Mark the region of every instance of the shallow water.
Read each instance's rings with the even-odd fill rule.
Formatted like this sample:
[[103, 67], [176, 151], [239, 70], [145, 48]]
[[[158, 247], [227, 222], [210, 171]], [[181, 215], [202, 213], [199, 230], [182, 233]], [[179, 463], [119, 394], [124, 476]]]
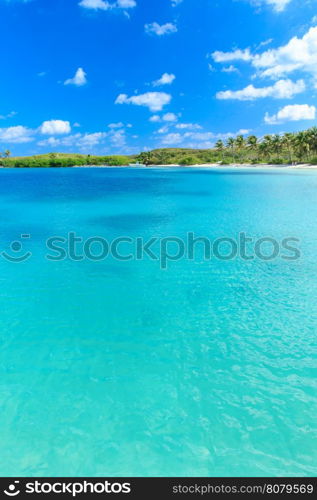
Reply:
[[[0, 248], [15, 258], [27, 250], [34, 255], [20, 264], [0, 258], [1, 299], [0, 422], [0, 472], [2, 476], [281, 476], [285, 475], [312, 476], [317, 474], [317, 383], [316, 342], [317, 320], [317, 172], [274, 170], [267, 171], [184, 169], [119, 169], [1, 170], [0, 175]], [[204, 261], [201, 246], [194, 261], [185, 258], [169, 263], [163, 272], [157, 260], [118, 261], [110, 257], [102, 261], [74, 260], [51, 261], [46, 259], [45, 240], [52, 235], [65, 236], [72, 231], [84, 238], [100, 236], [110, 241], [118, 236], [143, 237], [185, 237], [188, 231], [214, 240], [220, 237], [236, 238], [241, 231], [254, 238], [269, 236], [280, 242], [285, 237], [298, 237], [301, 259], [294, 261], [277, 258], [271, 261], [234, 259]], [[22, 240], [24, 250], [13, 252], [10, 241]], [[29, 239], [20, 240], [20, 234], [31, 234]]]

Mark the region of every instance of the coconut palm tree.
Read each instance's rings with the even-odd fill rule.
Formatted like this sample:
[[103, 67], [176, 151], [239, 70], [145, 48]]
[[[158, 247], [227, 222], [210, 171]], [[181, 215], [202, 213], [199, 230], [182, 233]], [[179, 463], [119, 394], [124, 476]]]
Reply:
[[[258, 149], [258, 138], [254, 135], [252, 135], [247, 138], [247, 146], [251, 152], [255, 152], [256, 153]], [[257, 154], [255, 158], [256, 160], [257, 156]]]
[[309, 158], [309, 143], [308, 136], [307, 132], [301, 131], [302, 132], [298, 132], [295, 136], [295, 148], [298, 155], [301, 160], [306, 157], [307, 158]]
[[218, 140], [215, 145], [216, 150], [221, 154], [222, 162], [224, 159], [224, 144], [222, 140]]
[[281, 142], [283, 147], [285, 147], [286, 148], [288, 153], [289, 163], [293, 163], [294, 143], [294, 134], [290, 133], [285, 133], [283, 137]]
[[317, 126], [310, 128], [307, 132], [310, 150], [312, 152], [315, 154], [317, 153]]
[[235, 159], [234, 150], [235, 146], [235, 142], [234, 138], [230, 137], [227, 139], [226, 146], [226, 147], [230, 149], [231, 150], [232, 160], [234, 163]]
[[272, 144], [272, 136], [270, 135], [265, 135], [261, 143], [261, 150], [263, 154], [268, 160], [270, 163], [271, 159], [272, 149], [273, 149]]
[[235, 144], [237, 148], [239, 156], [240, 161], [241, 159], [241, 152], [244, 147], [245, 147], [246, 143], [243, 135], [238, 135], [235, 140]]
[[275, 153], [278, 157], [281, 151], [282, 144], [281, 137], [279, 134], [274, 134], [271, 139], [272, 143], [272, 149], [274, 153]]

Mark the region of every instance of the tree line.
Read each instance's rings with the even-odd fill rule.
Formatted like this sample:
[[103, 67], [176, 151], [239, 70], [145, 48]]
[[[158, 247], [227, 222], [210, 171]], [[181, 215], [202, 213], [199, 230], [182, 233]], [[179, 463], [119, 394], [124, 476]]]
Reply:
[[199, 163], [211, 163], [216, 162], [224, 164], [237, 163], [248, 163], [255, 164], [259, 163], [280, 164], [289, 164], [306, 162], [312, 164], [317, 164], [317, 127], [313, 127], [307, 130], [294, 133], [274, 134], [272, 135], [268, 134], [261, 138], [257, 137], [256, 135], [229, 137], [225, 140], [218, 139], [213, 149], [207, 150], [193, 150], [180, 148], [155, 150], [141, 153], [137, 158], [138, 161], [146, 165], [155, 164], [168, 164], [175, 163], [187, 165]]
[[306, 163], [317, 165], [317, 127], [313, 127], [307, 130], [294, 133], [274, 134], [268, 134], [260, 138], [255, 135], [230, 137], [225, 140], [219, 139], [213, 148], [209, 149], [171, 148], [160, 149], [144, 152], [136, 156], [126, 156], [120, 155], [104, 156], [52, 153], [44, 155], [11, 158], [11, 153], [8, 149], [0, 154], [0, 165], [7, 167], [67, 167], [85, 165], [99, 165], [120, 166], [138, 163], [145, 165], [189, 165], [215, 163], [224, 164], [239, 164], [243, 163], [254, 164], [282, 164]]

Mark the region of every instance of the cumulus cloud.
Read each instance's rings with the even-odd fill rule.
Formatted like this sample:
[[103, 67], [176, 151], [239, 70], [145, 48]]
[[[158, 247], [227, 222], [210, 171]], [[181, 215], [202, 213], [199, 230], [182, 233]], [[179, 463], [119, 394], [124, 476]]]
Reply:
[[47, 139], [38, 142], [38, 146], [45, 147], [49, 146], [52, 147], [77, 147], [80, 149], [89, 149], [89, 148], [100, 144], [108, 135], [104, 132], [98, 132], [94, 133], [87, 133], [83, 134], [79, 133], [71, 135], [61, 138], [51, 137]]
[[34, 138], [34, 132], [33, 130], [23, 126], [15, 126], [11, 127], [5, 128], [0, 128], [0, 143], [14, 144], [31, 142]]
[[197, 130], [202, 128], [199, 124], [189, 123], [180, 123], [176, 125], [177, 130], [178, 129], [186, 130]]
[[261, 5], [263, 4], [268, 5], [273, 7], [273, 8], [276, 12], [280, 12], [284, 11], [286, 7], [291, 1], [292, 0], [251, 0], [251, 2], [257, 5]]
[[298, 94], [305, 91], [306, 87], [304, 80], [299, 80], [296, 82], [294, 82], [289, 79], [285, 80], [279, 80], [273, 85], [261, 88], [257, 88], [252, 85], [248, 85], [248, 86], [241, 90], [235, 91], [229, 90], [225, 91], [221, 91], [216, 94], [217, 99], [224, 100], [232, 99], [244, 101], [270, 97], [277, 99], [289, 99]]
[[253, 57], [251, 53], [249, 48], [243, 50], [239, 49], [236, 49], [230, 52], [216, 51], [211, 54], [211, 56], [215, 62], [220, 63], [224, 62], [239, 61], [246, 61], [244, 62], [252, 61]]
[[86, 84], [87, 84], [87, 80], [85, 70], [84, 72], [83, 68], [78, 68], [73, 78], [67, 79], [64, 83], [64, 85], [68, 85], [83, 86]]
[[129, 97], [127, 94], [121, 94], [116, 98], [115, 104], [131, 104], [139, 106], [144, 106], [149, 108], [149, 110], [153, 112], [160, 111], [164, 108], [163, 107], [171, 102], [172, 96], [169, 94], [162, 92], [148, 92], [146, 93]]
[[0, 142], [10, 144], [21, 144], [33, 141], [33, 137], [34, 131], [28, 128], [21, 125], [17, 125], [16, 127], [0, 128]]
[[176, 145], [180, 144], [183, 140], [183, 136], [179, 133], [177, 133], [173, 132], [175, 133], [170, 133], [165, 136], [162, 140], [162, 144], [165, 145]]
[[137, 4], [135, 0], [118, 0], [115, 2], [111, 2], [111, 3], [106, 0], [81, 0], [79, 3], [80, 6], [87, 9], [98, 10], [103, 10], [105, 11], [117, 8], [126, 9], [136, 7]]
[[291, 121], [310, 120], [315, 119], [316, 115], [316, 107], [307, 105], [306, 103], [302, 105], [290, 105], [286, 106], [279, 110], [276, 114], [272, 115], [266, 114], [264, 119], [265, 123], [272, 125], [277, 124], [283, 123]]
[[103, 10], [107, 10], [111, 8], [111, 6], [108, 1], [104, 0], [81, 0], [79, 3], [80, 6], [85, 8], [90, 9], [99, 10], [97, 9]]
[[227, 66], [229, 67], [224, 67], [222, 70], [222, 72], [229, 73], [235, 73], [233, 72], [239, 73], [239, 71], [235, 66], [231, 65]]
[[152, 82], [152, 85], [156, 87], [158, 86], [169, 85], [173, 83], [176, 78], [177, 77], [173, 74], [165, 73], [159, 79]]
[[135, 0], [117, 0], [117, 6], [120, 8], [126, 9], [128, 8], [132, 8], [136, 7], [137, 4]]
[[164, 146], [173, 146], [182, 145], [183, 147], [198, 148], [212, 148], [217, 140], [220, 139], [224, 140], [230, 137], [238, 135], [246, 135], [251, 131], [247, 129], [241, 129], [234, 133], [229, 132], [227, 133], [200, 132], [188, 131], [184, 133], [174, 132], [167, 133], [163, 138], [162, 136], [161, 144]]
[[108, 124], [108, 126], [110, 129], [114, 129], [123, 128], [124, 126], [125, 125], [121, 122], [116, 122], [118, 123], [112, 123]]
[[56, 120], [50, 120], [48, 121], [44, 121], [40, 127], [39, 128], [39, 132], [43, 135], [60, 135], [69, 134], [71, 131], [70, 121]]
[[284, 45], [274, 49], [270, 49], [258, 54], [252, 54], [249, 48], [243, 50], [238, 49], [228, 52], [215, 51], [211, 55], [215, 62], [219, 63], [233, 61], [249, 62], [257, 71], [257, 74], [262, 77], [270, 77], [274, 79], [278, 78], [296, 71], [301, 71], [312, 75], [317, 79], [317, 26], [310, 28], [301, 38], [296, 36], [292, 38]]
[[178, 119], [177, 115], [173, 113], [167, 113], [162, 116], [162, 120], [168, 122], [176, 122]]
[[145, 32], [148, 34], [154, 34], [160, 36], [161, 36], [169, 34], [176, 33], [178, 30], [176, 25], [172, 23], [167, 23], [163, 25], [159, 25], [157, 22], [153, 22], [145, 25]]
[[162, 116], [156, 115], [151, 116], [149, 120], [150, 121], [155, 123], [164, 122], [176, 122], [178, 119], [177, 115], [174, 113], [170, 113], [167, 113]]
[[118, 148], [122, 148], [126, 146], [126, 137], [125, 130], [123, 129], [115, 129], [117, 130], [112, 130], [112, 131], [109, 136], [111, 144], [115, 147]]
[[161, 117], [158, 115], [152, 115], [149, 119], [150, 122], [156, 123], [161, 122]]

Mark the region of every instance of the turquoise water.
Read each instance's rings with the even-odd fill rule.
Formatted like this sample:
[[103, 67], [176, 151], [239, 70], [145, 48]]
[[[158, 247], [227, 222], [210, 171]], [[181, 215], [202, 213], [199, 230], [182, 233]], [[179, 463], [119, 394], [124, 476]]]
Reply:
[[[1, 300], [0, 417], [0, 475], [27, 476], [244, 476], [317, 475], [317, 383], [316, 342], [317, 320], [317, 172], [276, 170], [265, 171], [188, 169], [116, 169], [0, 170], [0, 248], [16, 257], [28, 249], [33, 255], [27, 260], [17, 264], [0, 257]], [[109, 257], [102, 261], [46, 260], [45, 240], [52, 235], [65, 236], [70, 230], [85, 238], [98, 235], [110, 240], [118, 236], [145, 237], [183, 237], [190, 231], [209, 238], [232, 237], [243, 231], [253, 238], [268, 236], [278, 239], [292, 236], [300, 239], [301, 259], [294, 261], [277, 258], [272, 261], [233, 259], [204, 261], [199, 248], [194, 262], [185, 258], [168, 264], [167, 270], [161, 270], [159, 262], [149, 259], [121, 262]], [[10, 241], [20, 240], [20, 234], [31, 234], [20, 252], [10, 250]]]

